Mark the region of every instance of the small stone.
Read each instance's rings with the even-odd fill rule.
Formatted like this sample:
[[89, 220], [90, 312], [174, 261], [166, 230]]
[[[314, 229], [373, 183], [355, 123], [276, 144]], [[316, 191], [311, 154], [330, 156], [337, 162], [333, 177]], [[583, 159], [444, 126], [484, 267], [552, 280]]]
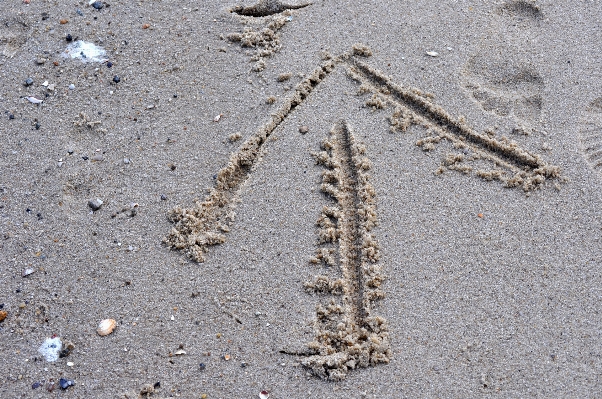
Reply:
[[436, 57], [440, 54], [434, 51], [427, 51], [426, 54], [432, 57]]
[[93, 8], [97, 9], [98, 10], [102, 9], [104, 6], [104, 4], [100, 1], [96, 1], [91, 4]]
[[84, 16], [83, 12], [79, 9], [76, 9], [76, 13], [80, 16]]
[[96, 211], [100, 209], [103, 203], [103, 201], [97, 198], [98, 199], [93, 199], [88, 202], [89, 207], [94, 211]]
[[67, 34], [65, 39], [66, 39], [67, 42], [71, 42], [73, 39], [73, 38], [71, 34]]
[[25, 277], [29, 275], [34, 273], [35, 271], [35, 269], [31, 268], [27, 268], [22, 271], [22, 277]]
[[9, 119], [12, 120], [15, 118], [14, 114], [10, 113], [12, 114], [9, 114]]
[[62, 19], [58, 22], [60, 22], [60, 24], [67, 24], [69, 21], [66, 19]]
[[34, 82], [35, 81], [31, 78], [29, 77], [24, 81], [24, 85], [27, 86], [31, 86]]
[[113, 66], [112, 62], [107, 62], [106, 66], [108, 67], [106, 68], [111, 68]]
[[55, 84], [49, 84], [47, 87], [48, 91], [54, 91], [55, 89]]
[[128, 158], [124, 158], [123, 161], [124, 164], [130, 164], [130, 159]]
[[72, 386], [75, 384], [73, 380], [69, 380], [64, 378], [62, 378], [59, 380], [59, 384], [62, 389], [65, 390], [71, 386]]
[[119, 76], [115, 75], [113, 78], [113, 82], [115, 83], [119, 83], [120, 81], [120, 80]]
[[55, 387], [55, 383], [54, 381], [50, 381], [45, 384], [46, 391], [47, 390], [49, 392], [53, 392], [53, 391]]
[[150, 24], [146, 23], [142, 25], [142, 29], [148, 29], [150, 26]]
[[1, 311], [0, 312], [0, 322], [3, 322], [1, 321], [5, 320], [8, 315], [9, 314], [5, 311], [3, 310]]
[[91, 161], [99, 162], [104, 160], [104, 157], [100, 154], [96, 154], [98, 155], [94, 155], [91, 159]]
[[201, 371], [204, 371], [206, 369], [206, 365], [204, 363], [200, 363], [199, 366]]
[[74, 363], [72, 362], [67, 362], [67, 366], [69, 367], [73, 367], [74, 365]]
[[36, 62], [38, 65], [42, 65], [46, 63], [45, 62], [48, 60], [44, 58], [38, 58], [36, 61]]
[[75, 90], [75, 85], [74, 84], [70, 84], [68, 88], [70, 89], [68, 90]]
[[161, 194], [160, 198], [162, 201], [166, 201], [167, 200], [167, 196], [165, 194]]
[[309, 129], [307, 128], [309, 127], [304, 125], [299, 127], [299, 131], [301, 134], [305, 134], [307, 133]]
[[36, 382], [32, 384], [32, 389], [36, 389], [40, 387], [42, 384], [40, 382]]

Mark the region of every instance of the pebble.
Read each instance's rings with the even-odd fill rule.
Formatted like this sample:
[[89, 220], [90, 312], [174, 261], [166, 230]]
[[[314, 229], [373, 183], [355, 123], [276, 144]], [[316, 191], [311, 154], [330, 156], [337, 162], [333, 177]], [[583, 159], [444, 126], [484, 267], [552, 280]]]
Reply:
[[124, 158], [123, 161], [124, 164], [130, 164], [130, 159], [128, 158]]
[[73, 39], [73, 38], [71, 34], [67, 34], [65, 39], [66, 39], [67, 42], [71, 42]]
[[102, 9], [104, 6], [104, 4], [100, 1], [96, 1], [91, 4], [93, 8], [97, 9], [98, 10]]
[[24, 85], [27, 86], [31, 86], [34, 82], [35, 81], [31, 78], [29, 77], [24, 81]]
[[161, 194], [160, 198], [162, 201], [166, 201], [167, 200], [167, 196], [165, 194]]
[[99, 162], [104, 160], [104, 157], [100, 154], [96, 154], [98, 155], [94, 155], [91, 159], [93, 161]]
[[98, 199], [93, 199], [88, 202], [89, 207], [94, 211], [96, 211], [100, 209], [103, 203], [103, 201], [97, 198]]
[[309, 129], [307, 128], [309, 127], [304, 125], [299, 127], [299, 131], [301, 134], [305, 134], [307, 133]]
[[120, 80], [119, 76], [115, 75], [113, 78], [113, 82], [115, 83], [119, 83], [120, 81]]
[[64, 378], [62, 378], [59, 380], [59, 384], [62, 389], [65, 390], [71, 386], [75, 385], [75, 383], [73, 380], [69, 380]]
[[76, 13], [81, 16], [84, 16], [83, 12], [79, 9], [76, 9]]
[[29, 275], [34, 273], [35, 271], [36, 270], [32, 268], [28, 268], [22, 271], [22, 277], [25, 277]]
[[75, 85], [74, 84], [70, 84], [69, 86], [69, 90], [75, 90]]
[[45, 62], [48, 60], [44, 58], [38, 58], [36, 61], [36, 62], [38, 65], [42, 65], [46, 63]]
[[200, 363], [200, 364], [199, 366], [201, 371], [204, 371], [206, 369], [206, 365], [204, 363]]
[[9, 119], [11, 120], [15, 118], [14, 114], [10, 113], [12, 114], [9, 114]]
[[32, 389], [36, 389], [42, 385], [40, 382], [36, 382], [32, 384]]
[[54, 381], [50, 381], [46, 383], [45, 387], [48, 392], [52, 392], [54, 390], [55, 386], [55, 385]]
[[7, 318], [8, 314], [6, 311], [2, 310], [0, 312], [0, 322], [1, 322]]
[[426, 54], [432, 57], [436, 57], [440, 54], [434, 51], [427, 51]]
[[67, 362], [67, 366], [69, 367], [73, 367], [74, 365], [74, 363], [72, 362]]
[[107, 64], [106, 64], [108, 68], [111, 68], [113, 66], [112, 62], [107, 62]]

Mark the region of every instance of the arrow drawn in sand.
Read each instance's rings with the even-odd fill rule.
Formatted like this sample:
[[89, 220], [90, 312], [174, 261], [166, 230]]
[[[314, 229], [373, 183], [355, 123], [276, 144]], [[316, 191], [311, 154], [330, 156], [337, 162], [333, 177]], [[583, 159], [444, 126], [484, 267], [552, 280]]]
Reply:
[[[360, 92], [373, 93], [373, 104], [391, 104], [395, 110], [390, 118], [391, 129], [404, 131], [414, 124], [423, 125], [431, 135], [415, 143], [426, 151], [445, 139], [463, 153], [447, 155], [436, 174], [452, 169], [469, 174], [473, 173], [471, 163], [489, 163], [491, 169], [479, 169], [473, 174], [488, 181], [498, 180], [508, 187], [521, 187], [525, 192], [538, 188], [547, 180], [560, 177], [560, 168], [548, 164], [538, 155], [520, 148], [516, 143], [476, 132], [461, 118], [456, 119], [418, 90], [401, 86], [358, 58], [372, 55], [368, 47], [356, 44], [352, 51], [323, 63], [298, 85], [293, 93], [268, 120], [231, 156], [227, 165], [218, 172], [216, 182], [205, 200], [190, 208], [177, 207], [170, 212], [169, 219], [175, 224], [164, 241], [169, 247], [181, 250], [197, 262], [203, 262], [210, 247], [224, 242], [233, 222], [235, 206], [242, 186], [254, 170], [267, 140], [279, 125], [340, 65], [346, 68], [349, 76], [360, 83]], [[305, 286], [309, 291], [333, 294], [330, 302], [317, 307], [316, 336], [307, 353], [290, 353], [303, 356], [302, 363], [320, 377], [332, 380], [342, 379], [352, 369], [388, 362], [390, 354], [386, 320], [371, 314], [373, 303], [385, 294], [379, 288], [383, 279], [378, 264], [378, 244], [370, 232], [376, 223], [375, 194], [367, 174], [370, 164], [347, 123], [343, 121], [337, 124], [323, 145], [324, 151], [316, 155], [317, 161], [328, 169], [323, 174], [322, 190], [334, 200], [333, 206], [325, 207], [318, 221], [320, 246], [312, 263], [325, 263], [336, 276], [319, 276]]]

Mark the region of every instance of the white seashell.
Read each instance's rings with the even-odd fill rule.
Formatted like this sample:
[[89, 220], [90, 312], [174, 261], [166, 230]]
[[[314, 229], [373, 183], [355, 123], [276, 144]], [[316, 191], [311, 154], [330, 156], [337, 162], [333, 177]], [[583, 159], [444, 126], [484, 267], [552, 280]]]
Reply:
[[259, 394], [259, 398], [262, 399], [268, 399], [269, 397], [270, 396], [268, 391], [261, 391]]
[[186, 355], [186, 352], [182, 349], [177, 350], [174, 354], [175, 355], [177, 356]]
[[26, 99], [32, 103], [37, 104], [39, 104], [43, 102], [43, 100], [40, 100], [34, 97], [26, 97]]
[[98, 326], [97, 331], [98, 335], [103, 336], [105, 336], [111, 334], [115, 328], [117, 323], [114, 319], [105, 319], [100, 322]]
[[436, 57], [440, 54], [439, 53], [432, 51], [427, 51], [426, 54], [432, 57]]
[[224, 114], [220, 114], [216, 116], [215, 115], [214, 122], [218, 122], [221, 118], [223, 115]]

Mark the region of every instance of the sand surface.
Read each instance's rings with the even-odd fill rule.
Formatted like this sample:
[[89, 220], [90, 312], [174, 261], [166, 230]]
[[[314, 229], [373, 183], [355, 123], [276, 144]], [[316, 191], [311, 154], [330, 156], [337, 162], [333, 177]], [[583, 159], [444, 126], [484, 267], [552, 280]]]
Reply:
[[[602, 38], [602, 3], [589, 1], [404, 2], [316, 0], [309, 6], [290, 11], [274, 0], [252, 9], [253, 1], [108, 1], [98, 11], [86, 2], [0, 1], [0, 313], [0, 398], [168, 398], [257, 398], [264, 389], [273, 398], [514, 397], [597, 397], [602, 390], [602, 218], [602, 69], [598, 48]], [[96, 61], [66, 58], [67, 36], [103, 47], [107, 57]], [[67, 356], [49, 363], [37, 349], [54, 335], [73, 347]], [[95, 332], [102, 319], [114, 319], [118, 327], [106, 337]], [[75, 383], [63, 391], [58, 385], [61, 377]], [[94, 212], [88, 203], [95, 198], [104, 203]]]

